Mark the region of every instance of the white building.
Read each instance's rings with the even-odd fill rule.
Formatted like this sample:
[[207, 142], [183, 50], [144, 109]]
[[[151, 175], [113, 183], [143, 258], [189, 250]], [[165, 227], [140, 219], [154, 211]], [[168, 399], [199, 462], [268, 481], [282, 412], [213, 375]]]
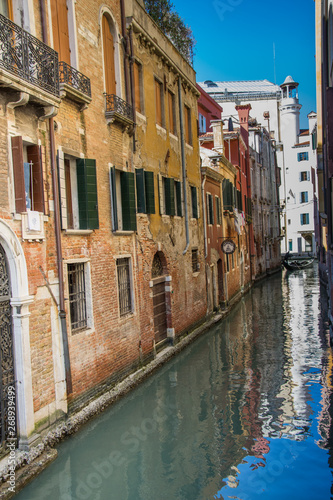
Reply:
[[237, 122], [238, 117], [235, 108], [237, 104], [251, 104], [251, 117], [257, 119], [257, 124], [265, 126], [269, 131], [270, 135], [276, 142], [276, 150], [277, 164], [281, 171], [281, 184], [279, 192], [282, 219], [281, 224], [282, 233], [281, 246], [281, 253], [289, 252], [300, 253], [309, 252], [315, 254], [314, 231], [314, 209], [315, 177], [312, 173], [312, 169], [316, 170], [316, 152], [312, 146], [312, 135], [315, 131], [316, 125], [316, 113], [312, 112], [308, 115], [309, 123], [309, 130], [300, 130], [299, 119], [301, 106], [298, 99], [298, 84], [289, 75], [282, 85], [278, 86], [266, 80], [230, 82], [213, 82], [209, 80], [199, 84], [210, 96], [223, 106], [223, 116], [225, 120], [231, 118], [233, 122]]

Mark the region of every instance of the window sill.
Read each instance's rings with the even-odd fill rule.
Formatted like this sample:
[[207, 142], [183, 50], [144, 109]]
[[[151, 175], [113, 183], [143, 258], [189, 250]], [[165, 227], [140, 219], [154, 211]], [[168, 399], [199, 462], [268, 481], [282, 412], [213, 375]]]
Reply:
[[88, 230], [70, 229], [66, 229], [65, 231], [64, 229], [64, 234], [67, 235], [80, 235], [84, 236], [89, 235], [94, 232], [92, 231], [94, 230]]
[[79, 329], [75, 331], [72, 331], [71, 329], [71, 335], [74, 336], [81, 334], [90, 335], [96, 332], [95, 331], [93, 328], [87, 327], [85, 328]]
[[113, 234], [116, 236], [129, 236], [134, 234], [136, 232], [134, 231], [130, 231], [116, 230], [118, 231], [113, 231]]
[[178, 142], [178, 136], [177, 136], [171, 132], [169, 132], [169, 134], [170, 138]]

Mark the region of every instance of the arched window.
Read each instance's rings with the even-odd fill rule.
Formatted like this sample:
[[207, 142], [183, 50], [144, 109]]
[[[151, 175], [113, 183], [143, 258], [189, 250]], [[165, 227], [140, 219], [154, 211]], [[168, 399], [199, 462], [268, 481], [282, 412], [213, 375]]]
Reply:
[[105, 84], [105, 88], [106, 94], [112, 95], [112, 94], [116, 95], [116, 83], [115, 60], [115, 52], [114, 39], [115, 31], [112, 22], [110, 18], [107, 14], [103, 14], [102, 21], [103, 44], [104, 58]]

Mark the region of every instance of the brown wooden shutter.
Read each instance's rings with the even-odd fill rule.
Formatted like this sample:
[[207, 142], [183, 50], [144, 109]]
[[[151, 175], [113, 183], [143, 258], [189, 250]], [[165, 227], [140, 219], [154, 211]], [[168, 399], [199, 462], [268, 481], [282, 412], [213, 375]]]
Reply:
[[68, 18], [68, 11], [66, 3], [66, 0], [51, 0], [51, 10], [52, 20], [53, 38], [54, 48], [59, 54], [59, 61], [63, 61], [70, 65], [70, 50], [69, 41]]
[[140, 65], [136, 62], [134, 62], [134, 67], [133, 65], [134, 73], [134, 79], [135, 99], [135, 109], [139, 112], [141, 112], [141, 101], [140, 96], [141, 98], [140, 89]]
[[40, 149], [38, 145], [27, 146], [27, 154], [28, 162], [33, 164], [32, 167], [32, 209], [36, 211], [44, 213], [44, 202], [43, 181], [41, 160]]
[[104, 59], [105, 79], [106, 93], [116, 95], [115, 65], [114, 60], [114, 44], [113, 37], [111, 33], [109, 21], [105, 15], [103, 15], [102, 21], [103, 41]]
[[168, 92], [169, 118], [169, 128], [170, 132], [174, 134], [174, 116], [173, 99], [173, 94], [172, 96], [171, 92]]
[[16, 212], [20, 213], [26, 211], [26, 202], [25, 189], [24, 178], [23, 155], [23, 143], [21, 135], [16, 137], [12, 137], [12, 150], [13, 172], [14, 178], [15, 200], [15, 204]]
[[161, 97], [161, 84], [156, 79], [155, 81], [155, 91], [156, 111], [156, 123], [161, 126], [162, 126], [162, 116]]

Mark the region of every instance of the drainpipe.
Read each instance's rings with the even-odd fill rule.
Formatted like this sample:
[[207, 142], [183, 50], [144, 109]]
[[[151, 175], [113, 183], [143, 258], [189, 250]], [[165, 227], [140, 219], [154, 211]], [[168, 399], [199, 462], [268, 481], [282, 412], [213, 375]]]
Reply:
[[134, 82], [133, 65], [134, 58], [133, 55], [134, 51], [133, 50], [133, 42], [132, 27], [131, 25], [129, 29], [130, 51], [129, 57], [130, 65], [130, 78], [131, 96], [131, 100], [133, 112], [133, 120], [134, 124], [133, 137], [133, 152], [137, 151], [136, 150], [136, 141], [135, 137], [136, 123], [136, 111]]
[[60, 215], [59, 198], [59, 192], [57, 178], [55, 155], [54, 121], [52, 117], [49, 120], [50, 145], [51, 153], [51, 169], [53, 189], [54, 199], [54, 209], [55, 229], [57, 260], [59, 283], [59, 314], [61, 325], [64, 352], [65, 374], [66, 378], [67, 394], [72, 393], [72, 383], [69, 352], [67, 328], [65, 307], [64, 292], [63, 258], [62, 256], [61, 237]]
[[[67, 329], [65, 306], [64, 293], [63, 260], [62, 255], [60, 218], [59, 195], [55, 156], [54, 120], [52, 116], [49, 120], [50, 149], [51, 157], [51, 171], [53, 188], [54, 200], [55, 237], [56, 241], [57, 262], [59, 281], [59, 305], [58, 307], [62, 334], [64, 354], [65, 373], [66, 381], [67, 394], [72, 393], [72, 380], [71, 376]], [[42, 38], [44, 43], [47, 44], [47, 27], [44, 0], [40, 0], [40, 6], [42, 30]]]
[[186, 242], [186, 246], [182, 254], [185, 255], [189, 247], [190, 240], [189, 237], [189, 224], [188, 213], [187, 198], [186, 175], [186, 171], [185, 148], [185, 143], [183, 125], [183, 111], [182, 107], [181, 86], [181, 78], [179, 75], [178, 80], [178, 85], [179, 107], [180, 128], [181, 140], [181, 150], [182, 172], [184, 196], [185, 216]]

